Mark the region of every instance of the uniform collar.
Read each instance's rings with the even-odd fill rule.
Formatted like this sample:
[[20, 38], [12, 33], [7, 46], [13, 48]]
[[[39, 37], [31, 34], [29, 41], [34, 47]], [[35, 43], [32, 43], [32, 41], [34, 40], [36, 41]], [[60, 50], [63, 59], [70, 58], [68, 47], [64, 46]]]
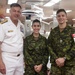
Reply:
[[[12, 21], [10, 17], [9, 16], [8, 21], [9, 25], [13, 25], [11, 24], [15, 25]], [[21, 24], [20, 20], [18, 20], [17, 27], [20, 23]]]
[[[41, 34], [39, 32], [39, 36], [38, 39], [42, 38], [41, 37]], [[33, 33], [31, 35], [32, 38], [34, 38]]]
[[[63, 31], [68, 29], [69, 27], [69, 25], [67, 24]], [[60, 32], [59, 26], [57, 26], [57, 30], [59, 30]]]

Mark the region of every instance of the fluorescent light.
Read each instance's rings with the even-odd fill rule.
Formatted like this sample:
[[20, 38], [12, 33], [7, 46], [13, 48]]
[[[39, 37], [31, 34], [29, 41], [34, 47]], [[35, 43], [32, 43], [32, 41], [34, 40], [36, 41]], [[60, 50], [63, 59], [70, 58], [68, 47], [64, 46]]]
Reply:
[[43, 6], [51, 6], [55, 4], [55, 3], [51, 1], [46, 4]]
[[54, 15], [49, 16], [52, 18], [53, 18]]
[[49, 2], [44, 5], [45, 6], [51, 6], [61, 1], [62, 0], [50, 0]]
[[75, 18], [73, 19], [71, 20], [75, 20]]
[[6, 13], [10, 13], [9, 12], [10, 9], [7, 9], [6, 12]]
[[8, 0], [8, 4], [17, 3], [18, 0]]
[[48, 17], [40, 17], [44, 20], [50, 18], [52, 18], [52, 16]]
[[35, 5], [31, 5], [31, 9], [35, 9], [40, 10], [42, 11], [43, 9]]
[[52, 2], [57, 3], [61, 1], [62, 0], [51, 0]]
[[10, 17], [6, 17], [4, 18], [8, 18]]
[[72, 10], [66, 10], [66, 12], [72, 12]]

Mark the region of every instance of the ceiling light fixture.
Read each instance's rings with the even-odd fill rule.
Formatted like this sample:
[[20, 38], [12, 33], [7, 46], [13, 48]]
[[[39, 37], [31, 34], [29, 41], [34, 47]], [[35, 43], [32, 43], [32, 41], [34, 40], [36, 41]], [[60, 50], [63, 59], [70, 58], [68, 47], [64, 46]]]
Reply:
[[44, 5], [45, 6], [47, 7], [52, 6], [57, 3], [61, 1], [62, 0], [50, 0], [49, 2]]
[[9, 13], [9, 10], [11, 9], [6, 9], [6, 13]]
[[74, 20], [75, 20], [75, 18], [71, 19]]
[[72, 12], [72, 10], [66, 10], [67, 14], [69, 12]]
[[18, 0], [8, 0], [8, 4], [17, 3]]

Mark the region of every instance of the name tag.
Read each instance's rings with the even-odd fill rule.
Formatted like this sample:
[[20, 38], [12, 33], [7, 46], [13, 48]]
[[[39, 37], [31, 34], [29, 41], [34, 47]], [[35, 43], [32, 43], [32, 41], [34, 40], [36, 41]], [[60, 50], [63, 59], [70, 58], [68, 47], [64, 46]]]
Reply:
[[9, 30], [8, 32], [13, 32], [13, 30]]

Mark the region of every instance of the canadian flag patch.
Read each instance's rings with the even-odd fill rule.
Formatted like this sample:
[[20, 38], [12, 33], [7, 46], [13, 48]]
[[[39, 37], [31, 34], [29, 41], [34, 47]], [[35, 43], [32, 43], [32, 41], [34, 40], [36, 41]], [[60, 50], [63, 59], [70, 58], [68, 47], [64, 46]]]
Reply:
[[75, 34], [72, 34], [72, 36], [74, 40], [75, 43]]
[[72, 37], [75, 38], [75, 34], [72, 34]]

